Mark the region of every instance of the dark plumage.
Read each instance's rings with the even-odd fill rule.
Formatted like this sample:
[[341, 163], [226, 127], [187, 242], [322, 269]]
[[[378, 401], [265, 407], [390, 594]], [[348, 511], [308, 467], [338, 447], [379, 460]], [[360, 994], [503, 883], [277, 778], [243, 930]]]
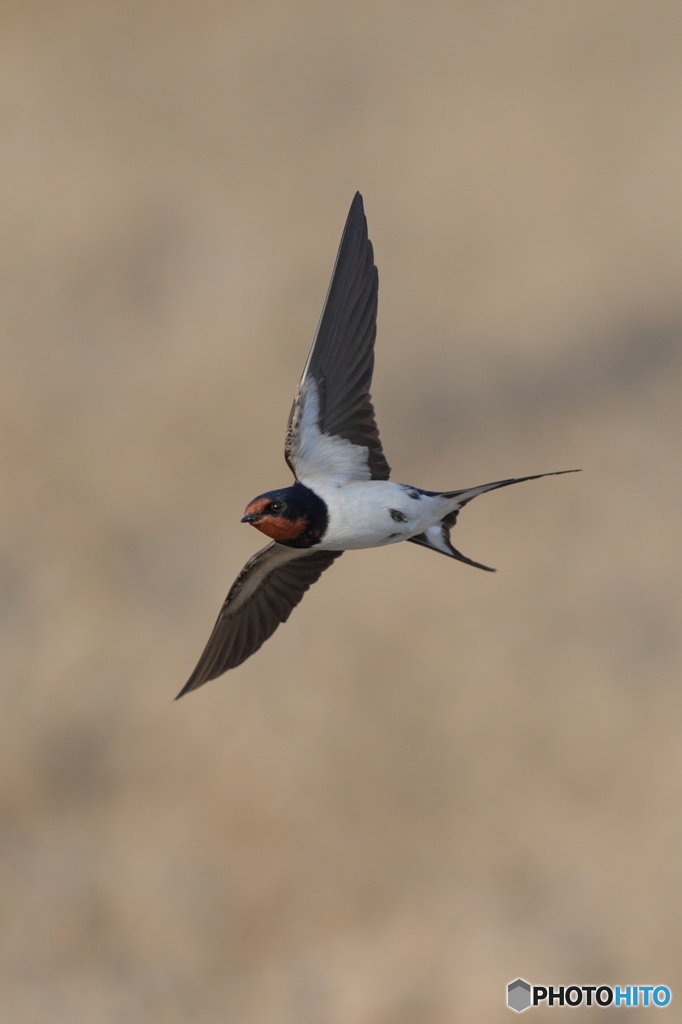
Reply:
[[258, 496], [246, 507], [244, 516], [241, 521], [252, 525], [280, 543], [297, 548], [307, 548], [319, 543], [325, 532], [328, 521], [328, 510], [325, 502], [308, 487], [297, 481], [292, 485], [286, 488], [270, 491]]
[[286, 622], [291, 612], [309, 588], [343, 551], [316, 551], [291, 560], [284, 560], [286, 548], [273, 543], [258, 551], [246, 564], [230, 589], [206, 646], [194, 671], [176, 699], [244, 662], [261, 647], [282, 622]]
[[391, 470], [383, 452], [369, 389], [373, 375], [378, 299], [378, 272], [375, 264], [372, 244], [369, 239], [362, 197], [357, 191], [350, 207], [321, 317], [290, 414], [285, 443], [285, 459], [296, 476], [296, 439], [302, 386], [309, 377], [317, 383], [320, 404], [319, 427], [322, 433], [346, 439], [367, 449], [367, 459], [372, 479], [389, 480]]

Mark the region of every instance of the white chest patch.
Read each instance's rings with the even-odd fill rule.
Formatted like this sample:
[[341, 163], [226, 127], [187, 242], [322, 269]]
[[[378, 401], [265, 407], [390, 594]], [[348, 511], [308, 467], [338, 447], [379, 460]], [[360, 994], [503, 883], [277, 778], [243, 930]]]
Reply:
[[386, 481], [353, 482], [340, 486], [332, 486], [326, 481], [314, 487], [328, 506], [329, 524], [320, 547], [332, 549], [348, 549], [374, 547], [397, 543], [422, 532], [437, 523], [447, 510], [448, 502], [442, 498], [419, 495], [413, 489], [400, 484]]

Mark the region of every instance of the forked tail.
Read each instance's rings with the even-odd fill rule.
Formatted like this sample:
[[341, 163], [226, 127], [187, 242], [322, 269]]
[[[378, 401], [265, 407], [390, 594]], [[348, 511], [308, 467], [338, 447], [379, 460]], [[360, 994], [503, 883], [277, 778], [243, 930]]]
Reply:
[[441, 492], [444, 497], [459, 499], [457, 511], [478, 495], [486, 492], [518, 483], [541, 478], [553, 475], [563, 475], [569, 473], [581, 472], [577, 469], [563, 471], [556, 471], [547, 473], [537, 474], [520, 478], [511, 478], [486, 484], [471, 488], [458, 490], [447, 492]]
[[454, 558], [472, 566], [491, 572], [496, 571], [492, 568], [474, 561], [466, 557], [453, 546], [450, 539], [450, 530], [455, 525], [459, 511], [471, 500], [483, 493], [514, 484], [553, 475], [560, 475], [581, 471], [575, 470], [559, 471], [497, 481], [471, 488], [447, 492], [425, 492], [432, 494], [440, 493], [444, 497], [457, 499], [457, 505], [439, 523], [420, 534], [410, 538], [411, 542], [424, 546]]

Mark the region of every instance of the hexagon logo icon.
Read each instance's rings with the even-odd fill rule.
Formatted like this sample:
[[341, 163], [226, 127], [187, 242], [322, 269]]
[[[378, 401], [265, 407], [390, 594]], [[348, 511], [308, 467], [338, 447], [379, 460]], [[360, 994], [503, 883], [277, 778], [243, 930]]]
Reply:
[[520, 977], [507, 985], [507, 1003], [508, 1007], [518, 1012], [521, 1012], [529, 1008], [531, 1004], [531, 985]]

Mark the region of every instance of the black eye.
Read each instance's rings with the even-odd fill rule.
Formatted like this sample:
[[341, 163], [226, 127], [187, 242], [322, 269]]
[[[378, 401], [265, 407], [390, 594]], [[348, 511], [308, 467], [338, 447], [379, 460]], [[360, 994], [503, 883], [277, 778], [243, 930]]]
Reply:
[[287, 507], [283, 501], [276, 500], [271, 502], [269, 506], [269, 511], [276, 514], [282, 512]]

